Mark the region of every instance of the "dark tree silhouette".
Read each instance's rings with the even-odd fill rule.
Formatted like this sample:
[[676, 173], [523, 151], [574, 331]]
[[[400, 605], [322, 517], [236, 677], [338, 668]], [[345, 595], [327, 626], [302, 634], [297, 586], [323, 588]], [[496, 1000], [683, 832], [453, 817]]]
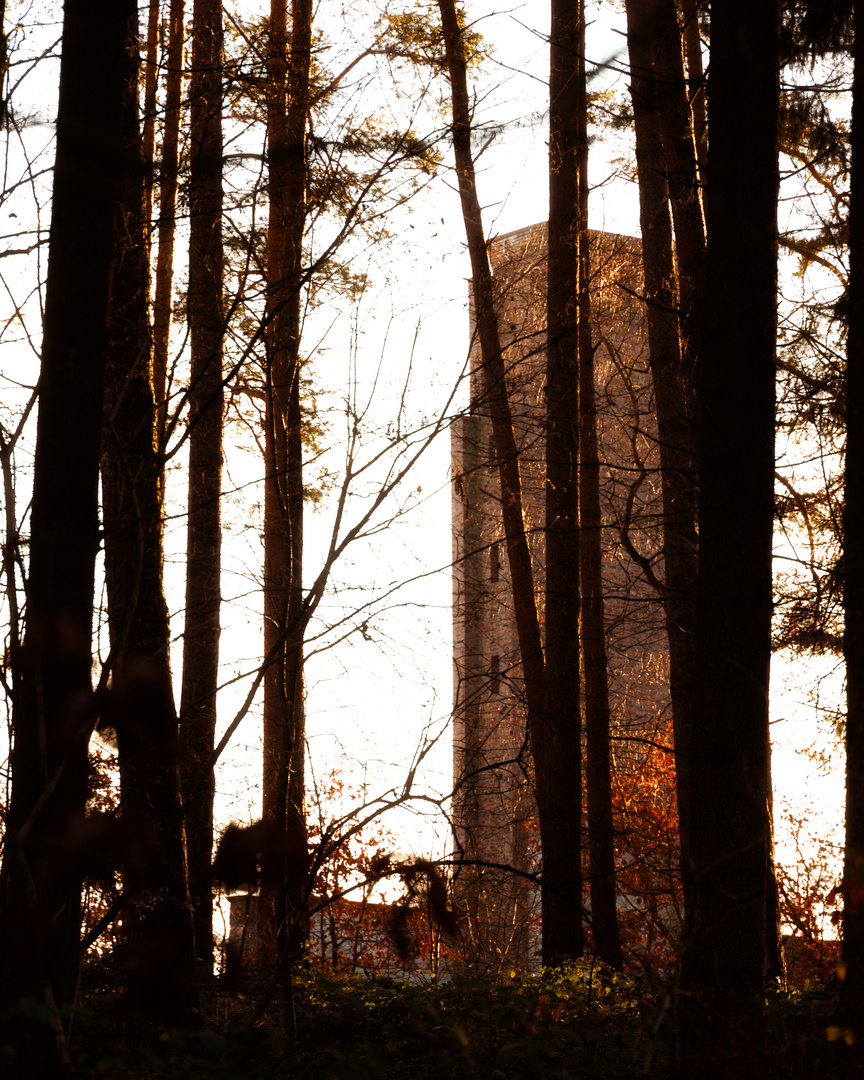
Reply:
[[846, 665], [847, 711], [845, 734], [846, 760], [846, 823], [844, 876], [843, 955], [845, 967], [841, 1001], [843, 1026], [855, 1033], [856, 1040], [851, 1049], [853, 1072], [864, 1068], [864, 1044], [860, 1027], [864, 1012], [864, 806], [864, 8], [857, 4], [854, 10], [854, 70], [852, 126], [852, 166], [850, 200], [850, 261], [846, 395], [847, 436], [844, 528], [845, 608], [844, 652]]
[[153, 294], [153, 324], [154, 352], [152, 381], [159, 414], [157, 429], [160, 448], [164, 447], [166, 420], [166, 391], [172, 303], [171, 299], [174, 265], [174, 248], [176, 228], [176, 206], [178, 177], [184, 30], [184, 0], [170, 0], [163, 121], [163, 130], [159, 163], [159, 206], [156, 233], [158, 243]]
[[663, 503], [663, 602], [669, 647], [670, 693], [672, 702], [682, 879], [686, 906], [690, 905], [690, 811], [692, 800], [690, 776], [691, 733], [695, 708], [696, 674], [696, 619], [698, 455], [697, 448], [698, 428], [695, 357], [682, 358], [677, 311], [676, 269], [667, 179], [667, 166], [656, 88], [658, 76], [653, 67], [650, 9], [643, 0], [627, 0], [628, 43], [635, 136], [635, 152], [639, 175], [640, 217], [648, 345], [657, 417]]
[[[5, 1068], [17, 1075], [54, 1075], [64, 1062], [69, 1013], [56, 1013], [75, 1001], [79, 961], [81, 861], [75, 856], [83, 838], [87, 783], [87, 746], [95, 718], [91, 681], [91, 635], [95, 559], [99, 544], [98, 487], [103, 385], [115, 216], [123, 178], [140, 173], [124, 142], [122, 100], [136, 76], [131, 50], [137, 38], [137, 8], [127, 0], [69, 0], [65, 3], [57, 135], [31, 520], [26, 633], [23, 652], [12, 660], [20, 673], [21, 699], [15, 703], [12, 794], [7, 818], [2, 879], [2, 1035], [17, 1055]], [[18, 1009], [22, 999], [33, 999], [55, 1017], [50, 1027]]]
[[116, 731], [121, 787], [121, 813], [128, 828], [139, 833], [135, 849], [126, 852], [124, 881], [130, 976], [138, 1005], [168, 1016], [188, 993], [192, 975], [192, 927], [189, 915], [185, 849], [178, 774], [178, 728], [170, 663], [170, 622], [164, 588], [162, 458], [157, 445], [157, 412], [152, 383], [152, 339], [149, 317], [149, 222], [146, 218], [146, 178], [138, 112], [138, 80], [134, 77], [125, 85], [122, 100], [126, 155], [137, 167], [126, 175], [117, 219], [105, 388], [105, 413], [102, 453], [102, 484], [106, 587], [111, 655], [111, 709], [102, 719]]
[[[300, 349], [303, 271], [303, 241], [306, 223], [308, 170], [306, 140], [311, 104], [311, 84], [313, 3], [309, 0], [293, 0], [290, 36], [286, 0], [272, 0], [268, 49], [267, 122], [269, 215], [267, 257], [264, 557], [264, 650], [269, 663], [264, 680], [264, 821], [290, 838], [285, 852], [305, 848], [305, 713], [303, 697], [303, 641], [305, 629], [302, 572], [303, 523], [302, 424], [300, 393], [301, 360]], [[294, 1029], [291, 972], [301, 941], [306, 884], [297, 861], [286, 854], [281, 881], [274, 895], [262, 904], [262, 942], [271, 959], [279, 965], [283, 992], [283, 1028], [288, 1032]]]
[[697, 700], [692, 747], [692, 814], [693, 904], [687, 915], [679, 1005], [682, 1077], [726, 1077], [733, 1059], [737, 1077], [761, 1076], [765, 1062], [757, 1050], [764, 997], [766, 953], [766, 912], [771, 844], [768, 694], [771, 639], [776, 304], [777, 300], [776, 235], [779, 26], [779, 5], [731, 1], [713, 9], [709, 98], [707, 331], [704, 339], [698, 594]]
[[[546, 495], [545, 713], [538, 721], [551, 748], [549, 766], [556, 773], [551, 782], [562, 797], [546, 806], [547, 821], [542, 848], [544, 881], [549, 886], [543, 897], [543, 962], [550, 965], [581, 954], [584, 948], [581, 910], [582, 760], [580, 647], [579, 638], [580, 594], [579, 471], [579, 379], [581, 322], [587, 317], [587, 282], [580, 279], [580, 240], [587, 227], [580, 190], [582, 156], [588, 153], [585, 134], [584, 11], [580, 0], [552, 0], [550, 50], [549, 209], [547, 274]], [[553, 830], [561, 838], [546, 846]]]
[[186, 835], [190, 895], [193, 907], [196, 955], [208, 973], [212, 966], [212, 887], [210, 870], [213, 845], [213, 805], [215, 781], [211, 762], [215, 741], [221, 606], [221, 546], [220, 507], [222, 467], [223, 385], [222, 361], [225, 320], [223, 312], [222, 175], [222, 6], [218, 0], [196, 0], [192, 18], [192, 76], [190, 82], [190, 167], [189, 190], [190, 234], [188, 312], [191, 351], [186, 595], [180, 725], [180, 772]]

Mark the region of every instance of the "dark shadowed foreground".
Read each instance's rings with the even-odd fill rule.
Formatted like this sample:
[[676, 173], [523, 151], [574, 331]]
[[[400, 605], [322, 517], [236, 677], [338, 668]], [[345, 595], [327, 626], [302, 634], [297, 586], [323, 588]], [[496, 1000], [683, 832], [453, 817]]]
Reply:
[[[251, 1028], [249, 1022], [268, 987], [265, 973], [250, 974], [239, 991], [228, 992], [217, 979], [200, 986], [200, 1028], [155, 1028], [134, 1034], [117, 1012], [116, 974], [110, 963], [99, 961], [86, 966], [82, 988], [84, 1008], [79, 1023], [72, 1075], [119, 1078], [197, 1077], [242, 1078], [263, 1077], [442, 1080], [459, 1077], [530, 1079], [541, 1077], [666, 1077], [673, 1051], [671, 1000], [664, 987], [638, 986], [586, 964], [566, 968], [547, 977], [518, 977], [496, 986], [482, 980], [459, 980], [443, 985], [413, 985], [394, 979], [341, 978], [305, 972], [296, 981], [298, 1036], [288, 1058], [280, 1057], [277, 1003]], [[768, 1034], [766, 1054], [778, 1076], [827, 1079], [850, 1075], [845, 1057], [849, 1049], [831, 1026], [837, 1007], [837, 981], [834, 977], [771, 996], [766, 1011]]]

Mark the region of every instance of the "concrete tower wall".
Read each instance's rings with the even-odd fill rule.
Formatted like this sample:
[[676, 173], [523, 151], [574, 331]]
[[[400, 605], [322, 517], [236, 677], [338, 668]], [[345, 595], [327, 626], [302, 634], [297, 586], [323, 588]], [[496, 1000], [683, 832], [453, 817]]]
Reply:
[[[456, 894], [464, 912], [466, 957], [473, 968], [495, 973], [537, 962], [536, 894], [529, 882], [499, 867], [530, 871], [539, 864], [518, 641], [513, 614], [491, 422], [484, 407], [478, 343], [472, 344], [472, 389], [470, 413], [453, 424], [452, 449], [454, 676], [454, 821], [456, 842], [466, 859], [492, 865], [467, 867], [456, 877]], [[615, 769], [619, 775], [638, 773], [644, 739], [656, 732], [668, 707], [667, 646], [658, 594], [646, 581], [646, 566], [660, 575], [661, 502], [652, 390], [639, 290], [641, 265], [637, 239], [593, 233], [591, 289], [603, 522], [603, 570]], [[490, 244], [509, 394], [520, 458], [525, 516], [534, 565], [536, 595], [542, 630], [544, 611], [545, 353], [546, 225], [540, 224], [498, 238]]]

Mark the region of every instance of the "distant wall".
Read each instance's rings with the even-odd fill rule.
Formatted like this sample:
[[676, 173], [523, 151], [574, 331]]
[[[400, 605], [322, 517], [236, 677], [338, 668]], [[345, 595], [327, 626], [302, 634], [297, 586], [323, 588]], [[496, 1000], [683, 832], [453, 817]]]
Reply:
[[[471, 411], [452, 424], [453, 612], [454, 636], [454, 831], [457, 848], [466, 858], [531, 870], [539, 863], [519, 649], [512, 604], [491, 424], [484, 402], [479, 343], [471, 341]], [[656, 590], [646, 582], [643, 568], [628, 552], [624, 539], [662, 575], [660, 560], [662, 515], [656, 425], [640, 290], [641, 261], [639, 240], [595, 232], [591, 238], [592, 266], [591, 297], [601, 471], [603, 567], [615, 769], [636, 776], [646, 753], [640, 740], [655, 734], [666, 720], [669, 705], [666, 636]], [[526, 525], [533, 558], [537, 603], [542, 624], [544, 608], [545, 359], [546, 225], [541, 223], [494, 239], [490, 244], [508, 389], [520, 457]], [[465, 867], [455, 874], [456, 902], [462, 907], [466, 957], [473, 970], [495, 973], [536, 964], [539, 938], [535, 890], [521, 878], [501, 870]]]

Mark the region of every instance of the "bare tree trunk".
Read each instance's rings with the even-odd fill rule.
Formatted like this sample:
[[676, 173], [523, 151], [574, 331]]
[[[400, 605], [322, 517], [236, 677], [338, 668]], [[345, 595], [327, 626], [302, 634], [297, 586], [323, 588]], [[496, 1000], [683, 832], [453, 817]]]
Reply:
[[772, 603], [771, 555], [774, 508], [774, 423], [777, 278], [776, 247], [779, 4], [730, 1], [713, 9], [709, 106], [708, 270], [709, 324], [705, 339], [701, 454], [699, 609], [697, 704], [692, 757], [694, 904], [687, 918], [679, 1004], [682, 1077], [728, 1077], [731, 1061], [737, 1077], [763, 1076], [766, 1064], [758, 1049], [764, 1000], [766, 906], [770, 861], [768, 696]]
[[690, 764], [696, 685], [696, 586], [698, 567], [698, 540], [696, 522], [698, 509], [697, 402], [693, 368], [682, 362], [676, 314], [677, 303], [671, 220], [666, 179], [666, 166], [650, 50], [651, 25], [641, 0], [627, 0], [628, 38], [639, 189], [648, 346], [654, 388], [662, 482], [664, 577], [662, 589], [669, 652], [682, 879], [686, 910], [691, 904], [690, 844], [692, 792]]
[[769, 844], [766, 887], [765, 924], [766, 943], [765, 948], [765, 970], [766, 980], [784, 989], [787, 981], [787, 971], [783, 943], [783, 925], [780, 907], [780, 891], [775, 868], [773, 776], [771, 766], [770, 731], [767, 752], [768, 757], [767, 796], [767, 808], [769, 827]]
[[142, 155], [146, 172], [144, 192], [144, 219], [149, 223], [152, 217], [152, 204], [154, 177], [156, 101], [157, 97], [159, 27], [161, 0], [149, 0], [145, 55], [142, 146]]
[[157, 430], [159, 448], [164, 449], [165, 437], [169, 339], [172, 314], [172, 287], [176, 218], [175, 213], [178, 175], [184, 28], [184, 0], [170, 0], [165, 104], [159, 173], [159, 211], [157, 231], [158, 244], [153, 303], [153, 329], [154, 351], [153, 376], [154, 394], [159, 412]]
[[[550, 202], [547, 277], [546, 594], [546, 652], [547, 708], [570, 735], [561, 766], [572, 771], [574, 807], [568, 807], [572, 835], [581, 837], [581, 740], [579, 642], [580, 604], [585, 687], [586, 756], [591, 900], [595, 954], [615, 968], [621, 966], [615, 899], [607, 672], [601, 574], [599, 483], [589, 282], [587, 98], [585, 64], [585, 17], [583, 0], [553, 0], [550, 45]], [[571, 887], [579, 897], [582, 885], [573, 880]]]
[[574, 856], [574, 827], [579, 828], [579, 805], [571, 792], [577, 781], [573, 771], [573, 732], [545, 710], [545, 666], [535, 599], [531, 556], [525, 531], [518, 449], [513, 430], [491, 276], [471, 150], [471, 114], [464, 52], [454, 0], [438, 0], [451, 85], [454, 147], [461, 203], [471, 264], [477, 330], [480, 343], [486, 408], [492, 424], [501, 489], [502, 515], [528, 714], [528, 733], [533, 762], [543, 861], [542, 890], [544, 963], [558, 962], [566, 956], [578, 956], [581, 948], [581, 871]]
[[690, 105], [687, 96], [681, 42], [674, 0], [640, 0], [634, 7], [639, 9], [650, 41], [656, 100], [660, 118], [666, 166], [666, 174], [675, 232], [675, 252], [678, 275], [679, 325], [682, 361], [686, 369], [697, 379], [705, 317], [705, 229]]
[[9, 67], [8, 38], [5, 28], [6, 22], [6, 0], [0, 0], [0, 123], [5, 123], [9, 114], [9, 103], [7, 99], [8, 89], [8, 71]]
[[687, 94], [691, 111], [695, 145], [700, 177], [703, 183], [706, 175], [708, 139], [707, 124], [707, 98], [705, 90], [705, 75], [703, 67], [699, 12], [704, 0], [683, 0], [683, 38], [687, 69]]
[[300, 386], [301, 297], [307, 178], [306, 137], [310, 105], [311, 44], [313, 5], [311, 0], [293, 0], [289, 59], [286, 0], [272, 0], [268, 68], [268, 141], [270, 210], [267, 265], [268, 288], [266, 349], [265, 518], [265, 655], [273, 658], [264, 680], [264, 817], [287, 838], [283, 878], [269, 919], [265, 912], [265, 945], [281, 967], [285, 1031], [292, 1031], [291, 969], [302, 939], [306, 884], [300, 854], [306, 847], [304, 798], [305, 732], [302, 666], [304, 629], [302, 570], [303, 497]]
[[581, 533], [580, 569], [582, 600], [582, 643], [585, 687], [586, 777], [589, 842], [589, 878], [591, 894], [591, 916], [595, 955], [612, 969], [622, 970], [621, 942], [617, 915], [611, 757], [611, 723], [602, 564], [602, 519], [600, 501], [600, 472], [595, 391], [594, 350], [591, 339], [590, 304], [590, 256], [587, 226], [587, 152], [581, 164], [581, 187], [582, 215], [585, 226], [580, 233], [579, 354], [580, 529]]
[[[129, 61], [137, 14], [134, 4], [117, 0], [67, 0], [64, 11], [59, 105], [31, 518], [25, 645], [14, 659], [23, 693], [14, 721], [11, 801], [6, 822], [0, 921], [0, 1035], [16, 1054], [5, 1066], [9, 1076], [58, 1075], [68, 1064], [67, 1031], [76, 997], [80, 956], [81, 874], [75, 838], [81, 835], [87, 797], [87, 745], [95, 718], [91, 682], [91, 636], [95, 558], [99, 546], [98, 485], [103, 386], [115, 214], [121, 179], [136, 171], [123, 138], [121, 99], [134, 73]], [[29, 997], [55, 1017], [48, 1025], [18, 1007]]]
[[582, 212], [580, 161], [587, 152], [585, 125], [584, 14], [582, 0], [552, 0], [550, 46], [549, 220], [548, 224], [546, 390], [547, 405], [545, 519], [546, 567], [545, 640], [547, 717], [543, 720], [556, 744], [555, 776], [549, 780], [563, 798], [554, 811], [548, 806], [548, 828], [560, 831], [561, 843], [542, 846], [544, 880], [560, 883], [543, 898], [543, 963], [549, 965], [583, 953], [581, 840], [582, 830], [581, 690], [579, 634], [580, 599], [579, 466], [579, 352], [584, 282], [580, 281], [579, 239], [588, 226]]
[[135, 900], [128, 919], [130, 979], [139, 1007], [168, 1019], [190, 999], [193, 956], [178, 771], [178, 731], [170, 666], [170, 626], [163, 585], [163, 542], [162, 458], [156, 447], [156, 410], [151, 381], [151, 338], [149, 322], [149, 264], [141, 147], [138, 122], [137, 82], [130, 80], [124, 91], [123, 108], [127, 154], [136, 161], [139, 170], [127, 180], [118, 218], [111, 303], [110, 341], [105, 380], [105, 427], [102, 463], [105, 562], [109, 628], [112, 651], [112, 695], [111, 722], [117, 733], [123, 818], [140, 836], [146, 856], [127, 862], [124, 887]]
[[222, 288], [223, 264], [222, 229], [222, 0], [196, 0], [193, 11], [192, 74], [190, 86], [190, 171], [189, 194], [190, 233], [188, 310], [191, 354], [189, 437], [189, 481], [186, 574], [186, 601], [180, 722], [181, 752], [181, 782], [186, 828], [190, 894], [193, 910], [196, 955], [208, 974], [212, 967], [212, 881], [214, 772], [211, 761], [215, 740], [220, 628], [222, 421], [223, 404], [222, 361], [224, 324]]
[[844, 527], [845, 607], [844, 649], [847, 685], [846, 752], [846, 807], [844, 872], [843, 957], [846, 967], [841, 993], [841, 1021], [857, 1037], [849, 1053], [849, 1076], [864, 1069], [864, 1042], [861, 1019], [864, 1014], [864, 906], [860, 901], [860, 885], [864, 868], [864, 7], [857, 5], [854, 12], [854, 68], [852, 122], [852, 164], [850, 202], [850, 259], [848, 353], [846, 388], [847, 440]]

